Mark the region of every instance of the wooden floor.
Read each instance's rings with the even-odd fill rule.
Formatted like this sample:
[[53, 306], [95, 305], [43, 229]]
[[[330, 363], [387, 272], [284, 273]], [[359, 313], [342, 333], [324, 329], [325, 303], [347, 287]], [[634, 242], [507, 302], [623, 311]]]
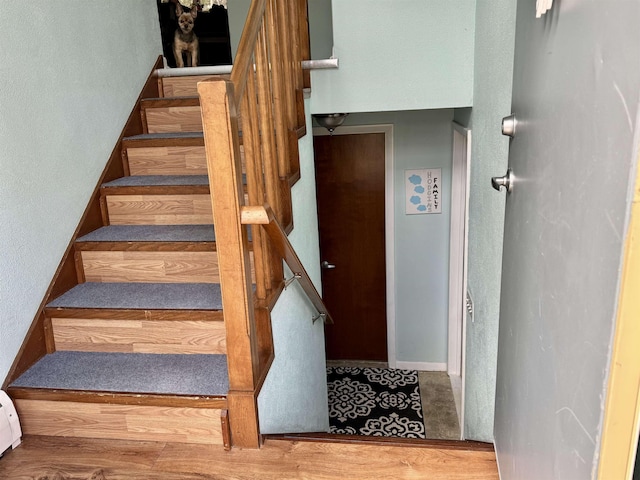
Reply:
[[186, 445], [157, 442], [130, 442], [114, 440], [94, 440], [71, 438], [26, 436], [21, 446], [0, 458], [0, 478], [15, 480], [126, 480], [170, 480], [257, 479], [263, 480], [288, 479], [339, 479], [343, 480], [366, 479], [497, 480], [498, 476], [494, 453], [490, 451], [459, 450], [448, 448], [430, 448], [411, 446], [372, 445], [278, 440], [267, 440], [261, 450], [248, 450], [234, 449], [227, 453], [220, 447]]

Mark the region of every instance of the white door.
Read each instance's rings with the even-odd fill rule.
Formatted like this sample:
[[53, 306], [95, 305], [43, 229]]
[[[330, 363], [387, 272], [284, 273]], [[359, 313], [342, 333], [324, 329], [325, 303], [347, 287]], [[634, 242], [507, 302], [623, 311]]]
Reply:
[[603, 406], [615, 309], [630, 176], [635, 160], [640, 71], [640, 1], [555, 0], [552, 9], [541, 18], [536, 18], [536, 0], [518, 0], [513, 95], [513, 109], [518, 121], [508, 160], [515, 176], [512, 193], [507, 195], [506, 205], [496, 401], [495, 432], [496, 449], [502, 480], [521, 479], [589, 479], [596, 468]]

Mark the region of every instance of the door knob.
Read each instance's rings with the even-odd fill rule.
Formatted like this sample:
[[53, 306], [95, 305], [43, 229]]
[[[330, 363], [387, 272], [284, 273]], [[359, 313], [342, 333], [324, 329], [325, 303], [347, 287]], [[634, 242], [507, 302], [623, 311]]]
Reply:
[[507, 193], [511, 193], [513, 189], [514, 177], [512, 170], [509, 168], [504, 176], [500, 177], [492, 177], [491, 182], [492, 186], [495, 190], [500, 191], [502, 187], [506, 187]]
[[324, 269], [335, 269], [337, 265], [331, 264], [326, 260], [321, 263], [321, 267]]
[[518, 121], [517, 120], [515, 114], [510, 114], [512, 115], [507, 116], [502, 119], [502, 134], [509, 137], [513, 138], [516, 133], [516, 129]]

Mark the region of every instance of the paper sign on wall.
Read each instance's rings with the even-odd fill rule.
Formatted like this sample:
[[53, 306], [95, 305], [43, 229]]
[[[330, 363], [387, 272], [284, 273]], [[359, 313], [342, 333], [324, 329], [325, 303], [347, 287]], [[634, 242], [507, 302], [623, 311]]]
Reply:
[[441, 197], [442, 193], [441, 180], [441, 167], [434, 169], [405, 170], [406, 214], [428, 214], [441, 213]]

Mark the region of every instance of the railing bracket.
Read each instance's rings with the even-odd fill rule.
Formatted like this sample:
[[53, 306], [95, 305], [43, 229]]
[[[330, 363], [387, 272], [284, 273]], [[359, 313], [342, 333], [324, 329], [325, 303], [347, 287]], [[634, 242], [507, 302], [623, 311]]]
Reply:
[[285, 281], [284, 287], [285, 289], [286, 290], [290, 284], [299, 279], [303, 277], [302, 276], [300, 273], [295, 273], [292, 277], [286, 280]]
[[313, 317], [312, 318], [312, 323], [315, 324], [315, 323], [318, 319], [322, 319], [325, 324], [326, 322], [327, 315], [324, 313], [319, 313], [317, 316]]

